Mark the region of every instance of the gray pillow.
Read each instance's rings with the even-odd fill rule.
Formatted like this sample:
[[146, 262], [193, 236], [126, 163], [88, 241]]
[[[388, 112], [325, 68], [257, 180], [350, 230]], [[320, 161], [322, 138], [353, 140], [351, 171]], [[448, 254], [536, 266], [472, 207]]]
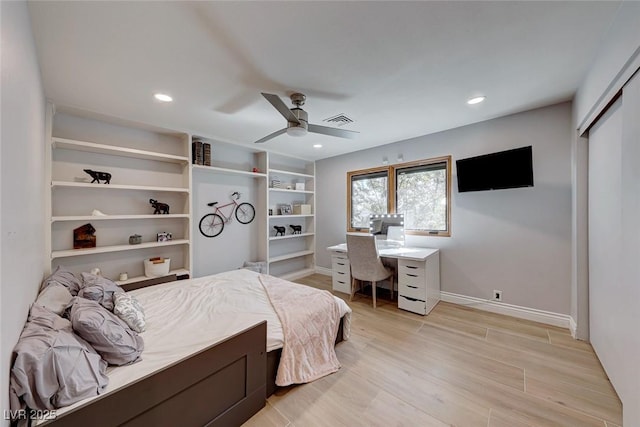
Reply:
[[113, 312], [130, 327], [133, 331], [140, 333], [145, 330], [145, 315], [142, 306], [137, 299], [130, 294], [123, 292], [114, 294], [114, 308]]
[[82, 275], [82, 287], [78, 293], [78, 296], [97, 302], [109, 311], [113, 311], [114, 304], [113, 299], [114, 293], [125, 292], [117, 284], [110, 280], [103, 277], [83, 272]]
[[43, 290], [47, 287], [52, 284], [60, 284], [66, 287], [73, 296], [77, 295], [81, 287], [81, 283], [78, 279], [73, 273], [62, 266], [58, 266], [51, 275], [44, 280], [40, 290]]
[[72, 299], [73, 297], [66, 286], [59, 283], [51, 283], [41, 291], [36, 300], [35, 304], [45, 308], [58, 315], [62, 315], [64, 311]]
[[76, 297], [70, 311], [70, 317], [73, 329], [77, 334], [91, 344], [107, 363], [114, 365], [123, 365], [132, 363], [138, 360], [144, 347], [143, 340], [137, 333], [133, 331], [118, 317], [94, 301]]
[[27, 406], [33, 409], [48, 410], [70, 405], [80, 400], [97, 395], [103, 392], [108, 383], [105, 373], [107, 365], [89, 344], [73, 333], [70, 322], [44, 308], [34, 304], [31, 308], [28, 320], [14, 349], [15, 360], [11, 368], [10, 381], [10, 395], [11, 409], [16, 410]]

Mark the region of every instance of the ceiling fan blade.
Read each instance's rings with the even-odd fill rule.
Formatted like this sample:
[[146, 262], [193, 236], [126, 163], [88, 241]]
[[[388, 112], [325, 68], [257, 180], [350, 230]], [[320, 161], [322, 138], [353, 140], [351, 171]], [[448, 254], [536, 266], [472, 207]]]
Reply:
[[359, 132], [347, 130], [328, 127], [310, 124], [308, 126], [308, 131], [310, 132], [322, 134], [337, 137], [352, 139], [356, 138]]
[[257, 143], [263, 143], [282, 134], [286, 132], [286, 128], [283, 128], [264, 137], [254, 142]]
[[281, 99], [279, 96], [272, 94], [262, 93], [263, 97], [273, 105], [281, 114], [288, 122], [292, 122], [298, 124], [301, 122], [298, 119]]

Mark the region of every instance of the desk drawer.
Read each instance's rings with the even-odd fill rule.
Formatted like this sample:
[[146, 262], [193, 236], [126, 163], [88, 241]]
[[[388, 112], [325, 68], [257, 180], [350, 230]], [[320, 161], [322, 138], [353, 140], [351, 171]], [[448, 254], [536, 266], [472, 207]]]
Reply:
[[404, 283], [398, 283], [398, 294], [404, 296], [420, 300], [426, 300], [426, 296], [427, 294], [426, 290], [423, 285], [422, 288]]
[[426, 289], [426, 278], [424, 272], [421, 275], [416, 272], [404, 272], [400, 271], [398, 275], [398, 284], [400, 285], [402, 284], [421, 289]]
[[347, 261], [346, 263], [342, 262], [335, 262], [333, 263], [332, 264], [332, 271], [335, 272], [339, 272], [347, 274], [350, 274], [350, 265]]
[[398, 298], [398, 307], [401, 309], [413, 312], [418, 314], [425, 315], [426, 313], [426, 302], [421, 300], [409, 298], [401, 295]]
[[406, 274], [419, 275], [424, 277], [425, 273], [425, 262], [409, 260], [400, 259], [398, 262], [398, 270], [399, 274], [408, 273]]
[[338, 277], [334, 272], [332, 283], [332, 289], [335, 291], [341, 292], [343, 293], [350, 294], [351, 290], [351, 282], [349, 278], [348, 277], [344, 278]]

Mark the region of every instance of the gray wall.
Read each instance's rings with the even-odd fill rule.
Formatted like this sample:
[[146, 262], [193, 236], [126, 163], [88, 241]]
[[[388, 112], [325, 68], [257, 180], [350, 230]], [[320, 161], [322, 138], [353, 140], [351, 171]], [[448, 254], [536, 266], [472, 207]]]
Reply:
[[[22, 330], [30, 304], [34, 301], [43, 275], [44, 265], [44, 163], [45, 103], [26, 2], [4, 2], [0, 3], [2, 41], [1, 64], [1, 108], [2, 112], [1, 135], [1, 167], [0, 172], [1, 194], [0, 216], [1, 250], [0, 285], [1, 339], [0, 387], [2, 391], [0, 409], [8, 409], [8, 380], [12, 350]], [[9, 421], [3, 420], [5, 426]]]
[[[381, 166], [384, 156], [393, 162], [401, 153], [406, 161], [449, 155], [453, 157], [451, 238], [409, 236], [407, 244], [441, 249], [441, 285], [443, 291], [480, 298], [490, 298], [494, 289], [503, 290], [503, 302], [563, 314], [570, 313], [571, 221], [571, 103], [563, 103], [367, 150], [318, 161], [316, 165], [319, 187], [317, 191], [317, 266], [331, 268], [330, 255], [325, 248], [345, 241], [346, 225], [346, 171]], [[533, 145], [534, 187], [458, 194], [454, 160], [462, 158], [529, 145]]]

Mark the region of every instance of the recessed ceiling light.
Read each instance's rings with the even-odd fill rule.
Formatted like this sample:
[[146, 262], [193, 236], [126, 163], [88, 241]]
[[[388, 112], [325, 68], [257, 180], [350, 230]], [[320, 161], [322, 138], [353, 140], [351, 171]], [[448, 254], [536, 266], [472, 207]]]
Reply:
[[313, 147], [316, 148], [322, 148], [322, 144], [314, 144]]
[[174, 99], [170, 96], [166, 94], [161, 93], [158, 93], [154, 94], [155, 99], [162, 102], [172, 102], [173, 100]]
[[476, 97], [470, 98], [467, 102], [467, 104], [471, 105], [476, 104], [483, 102], [486, 98], [485, 96], [478, 96]]

